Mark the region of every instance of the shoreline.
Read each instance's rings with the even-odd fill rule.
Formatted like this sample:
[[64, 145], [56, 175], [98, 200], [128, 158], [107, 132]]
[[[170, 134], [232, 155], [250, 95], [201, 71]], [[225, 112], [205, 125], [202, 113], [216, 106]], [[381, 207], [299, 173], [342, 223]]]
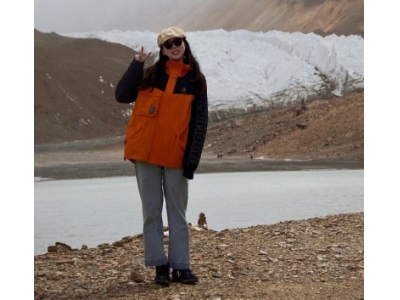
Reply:
[[[279, 171], [323, 170], [345, 170], [364, 169], [364, 161], [346, 160], [322, 160], [268, 159], [252, 159], [245, 157], [235, 157], [213, 158], [208, 157], [201, 160], [198, 168], [195, 173], [195, 180], [197, 174], [235, 172]], [[135, 176], [135, 171], [132, 163], [122, 159], [105, 161], [100, 159], [97, 161], [84, 160], [80, 161], [68, 160], [67, 154], [65, 161], [48, 160], [41, 164], [36, 162], [35, 157], [34, 177], [53, 180], [98, 178], [128, 176]]]
[[[71, 179], [102, 178], [107, 177], [130, 176], [135, 176], [134, 167], [132, 163], [123, 159], [123, 143], [124, 137], [120, 137], [85, 140], [55, 144], [34, 145], [34, 177], [41, 178], [48, 178], [52, 180]], [[364, 169], [364, 160], [359, 160], [331, 159], [293, 158], [254, 157], [252, 160], [249, 155], [226, 155], [221, 158], [217, 158], [215, 154], [210, 152], [208, 149], [204, 149], [200, 163], [195, 173], [195, 180], [196, 174], [230, 172], [276, 171], [280, 171], [344, 169], [354, 170], [355, 169]]]

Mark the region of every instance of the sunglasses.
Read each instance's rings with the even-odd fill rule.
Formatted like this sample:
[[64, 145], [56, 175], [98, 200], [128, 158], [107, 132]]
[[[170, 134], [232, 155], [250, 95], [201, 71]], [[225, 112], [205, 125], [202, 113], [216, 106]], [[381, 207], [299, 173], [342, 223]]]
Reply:
[[169, 40], [162, 44], [163, 47], [168, 50], [172, 48], [174, 44], [176, 46], [181, 46], [183, 39], [184, 38], [174, 38], [173, 40]]

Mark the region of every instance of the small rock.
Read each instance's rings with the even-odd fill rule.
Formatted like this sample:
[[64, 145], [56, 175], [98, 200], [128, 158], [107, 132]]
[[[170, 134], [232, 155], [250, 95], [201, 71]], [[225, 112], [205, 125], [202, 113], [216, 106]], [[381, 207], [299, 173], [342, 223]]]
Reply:
[[102, 255], [106, 255], [113, 252], [113, 250], [109, 248], [108, 249], [104, 249], [102, 253]]
[[199, 217], [197, 223], [198, 227], [202, 228], [206, 228], [208, 227], [207, 224], [206, 217], [204, 213], [202, 211], [199, 215]]
[[67, 264], [72, 264], [76, 263], [77, 259], [71, 259], [67, 260], [59, 260], [55, 261], [56, 265]]
[[262, 278], [261, 281], [269, 281], [269, 277], [267, 276], [266, 276]]
[[316, 249], [316, 252], [321, 253], [329, 253], [329, 250], [327, 249]]
[[35, 272], [34, 276], [37, 277], [42, 277], [46, 276], [46, 272], [42, 271], [38, 271], [40, 272]]
[[307, 128], [308, 124], [300, 123], [296, 123], [296, 127], [300, 129], [304, 129], [303, 130]]
[[113, 243], [113, 246], [120, 247], [122, 247], [125, 243], [122, 241], [117, 241]]
[[306, 257], [302, 256], [296, 256], [295, 259], [299, 261], [305, 261], [306, 259]]
[[119, 281], [118, 279], [118, 284], [124, 284], [128, 283], [128, 279], [120, 279]]
[[48, 246], [48, 252], [57, 252], [57, 246], [53, 245], [54, 246]]
[[229, 247], [227, 246], [229, 245], [223, 244], [221, 244], [217, 246], [217, 248], [223, 250]]
[[267, 258], [272, 262], [277, 263], [278, 261], [278, 259], [269, 257]]
[[58, 242], [56, 242], [55, 245], [58, 246], [58, 248], [57, 246], [58, 250], [65, 251], [72, 251], [72, 250], [71, 246], [68, 245], [64, 243]]
[[134, 282], [139, 283], [143, 283], [144, 281], [143, 277], [138, 274], [134, 272], [131, 272], [131, 278]]

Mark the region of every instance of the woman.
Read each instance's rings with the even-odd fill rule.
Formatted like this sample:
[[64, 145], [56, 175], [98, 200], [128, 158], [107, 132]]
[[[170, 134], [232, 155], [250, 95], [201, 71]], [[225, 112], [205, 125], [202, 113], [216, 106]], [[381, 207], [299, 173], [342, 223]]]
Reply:
[[[208, 116], [207, 93], [206, 81], [198, 63], [192, 53], [184, 31], [178, 27], [168, 27], [158, 35], [157, 43], [160, 48], [158, 60], [151, 67], [144, 69], [144, 63], [152, 53], [145, 54], [143, 47], [134, 59], [116, 87], [116, 100], [121, 103], [130, 103], [135, 102], [132, 113], [126, 132], [124, 152], [124, 158], [134, 162], [139, 192], [142, 201], [145, 266], [155, 266], [156, 271], [155, 284], [169, 285], [170, 279], [169, 269], [172, 268], [172, 281], [184, 283], [194, 283], [198, 281], [197, 277], [190, 269], [189, 229], [186, 219], [186, 213], [188, 198], [188, 179], [192, 179], [199, 163], [207, 130]], [[165, 197], [169, 231], [168, 258], [164, 251], [162, 211], [164, 197]]]

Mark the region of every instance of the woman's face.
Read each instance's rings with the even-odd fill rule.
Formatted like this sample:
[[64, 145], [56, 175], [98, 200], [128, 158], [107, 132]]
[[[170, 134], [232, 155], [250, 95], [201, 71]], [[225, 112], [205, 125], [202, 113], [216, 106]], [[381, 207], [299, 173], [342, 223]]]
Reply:
[[167, 56], [170, 60], [181, 62], [185, 61], [184, 60], [184, 55], [186, 47], [185, 48], [185, 43], [182, 38], [172, 38], [168, 40], [162, 45], [162, 53]]

